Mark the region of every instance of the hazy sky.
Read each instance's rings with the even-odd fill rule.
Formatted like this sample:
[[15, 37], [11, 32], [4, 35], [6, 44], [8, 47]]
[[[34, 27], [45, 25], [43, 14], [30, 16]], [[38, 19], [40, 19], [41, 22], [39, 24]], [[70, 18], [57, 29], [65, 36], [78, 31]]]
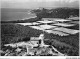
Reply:
[[79, 0], [1, 0], [1, 7], [4, 8], [32, 8], [45, 7], [54, 7], [52, 8], [57, 7], [72, 7], [76, 8], [74, 7], [79, 7]]

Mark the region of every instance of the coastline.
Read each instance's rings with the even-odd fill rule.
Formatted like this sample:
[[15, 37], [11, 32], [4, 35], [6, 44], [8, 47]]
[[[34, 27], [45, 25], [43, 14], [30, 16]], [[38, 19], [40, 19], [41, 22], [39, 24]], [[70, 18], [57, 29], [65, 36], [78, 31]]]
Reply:
[[33, 18], [36, 18], [38, 16], [33, 16], [35, 17], [31, 17], [22, 19], [20, 20], [25, 20]]
[[4, 10], [2, 13], [1, 21], [19, 21], [17, 20], [21, 21], [19, 20], [25, 20], [26, 18], [26, 20], [31, 18], [35, 18], [36, 16], [36, 14], [35, 13], [31, 13], [31, 11], [29, 10], [25, 12], [25, 10], [18, 11], [15, 9], [7, 11]]
[[6, 21], [0, 21], [2, 23], [24, 23], [29, 22], [33, 22], [38, 20], [38, 17], [37, 16], [33, 16], [35, 17], [25, 18], [20, 20], [8, 21], [10, 20]]

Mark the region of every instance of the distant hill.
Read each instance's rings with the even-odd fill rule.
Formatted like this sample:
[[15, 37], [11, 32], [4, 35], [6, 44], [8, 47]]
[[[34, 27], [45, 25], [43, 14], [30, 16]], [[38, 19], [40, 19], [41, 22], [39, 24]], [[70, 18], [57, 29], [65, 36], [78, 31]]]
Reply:
[[42, 18], [69, 18], [71, 16], [79, 16], [79, 9], [69, 8], [61, 8], [49, 9], [41, 8], [43, 9], [40, 9], [32, 10], [33, 13], [36, 13], [37, 17]]

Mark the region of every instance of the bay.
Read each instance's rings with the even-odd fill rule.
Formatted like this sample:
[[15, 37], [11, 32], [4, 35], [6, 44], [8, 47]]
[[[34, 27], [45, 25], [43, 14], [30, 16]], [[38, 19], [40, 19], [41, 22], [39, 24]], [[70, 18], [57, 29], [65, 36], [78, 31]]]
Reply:
[[37, 15], [30, 13], [30, 10], [28, 9], [1, 9], [1, 21], [10, 21], [19, 20], [23, 20], [28, 18], [35, 17]]

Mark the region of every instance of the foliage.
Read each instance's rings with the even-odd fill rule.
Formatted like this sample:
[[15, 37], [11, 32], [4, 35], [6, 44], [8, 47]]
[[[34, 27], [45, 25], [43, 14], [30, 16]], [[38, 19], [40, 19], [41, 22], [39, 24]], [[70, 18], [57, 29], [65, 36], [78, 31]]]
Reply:
[[[30, 37], [38, 37], [42, 32], [43, 34], [43, 32], [39, 30], [33, 29], [27, 26], [17, 25], [19, 24], [6, 23], [2, 23], [1, 26], [1, 42], [2, 40], [1, 45], [3, 50], [5, 47], [3, 45], [5, 44], [14, 43], [26, 40], [26, 41], [29, 40]], [[52, 34], [44, 33], [45, 35], [45, 39], [48, 39], [48, 41], [45, 41], [45, 43], [53, 45], [58, 49], [60, 49], [58, 50], [64, 53], [65, 52], [69, 54], [70, 55], [78, 55], [79, 43], [79, 33], [74, 35], [65, 36], [61, 37], [62, 36]], [[68, 46], [72, 46], [72, 48], [68, 48], [68, 49], [67, 51], [67, 47], [70, 47]], [[54, 41], [54, 39], [56, 40], [58, 41]], [[62, 42], [65, 44], [61, 44]], [[70, 53], [71, 51], [72, 53], [73, 54]], [[61, 43], [59, 43], [60, 41]], [[66, 45], [67, 44], [69, 45]]]
[[[51, 9], [51, 10], [45, 9], [44, 7], [42, 10], [40, 10], [38, 9], [38, 10], [33, 10], [34, 13], [36, 13], [37, 17], [39, 17], [39, 18], [69, 18], [70, 16], [79, 16], [79, 9], [73, 9], [73, 8], [56, 8], [56, 9]], [[38, 10], [39, 10], [39, 11]]]

